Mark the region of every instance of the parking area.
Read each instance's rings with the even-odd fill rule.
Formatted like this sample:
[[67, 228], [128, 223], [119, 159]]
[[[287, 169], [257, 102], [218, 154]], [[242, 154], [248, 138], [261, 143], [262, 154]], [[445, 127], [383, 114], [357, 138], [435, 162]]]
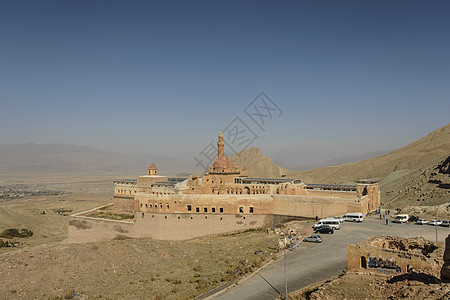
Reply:
[[[318, 234], [323, 238], [323, 243], [308, 243], [304, 242], [294, 251], [287, 251], [286, 258], [286, 270], [288, 285], [288, 291], [292, 292], [312, 284], [340, 274], [347, 266], [347, 245], [365, 240], [368, 236], [395, 235], [403, 237], [411, 237], [420, 236], [435, 242], [436, 234], [436, 227], [428, 225], [416, 225], [412, 223], [404, 223], [400, 224], [390, 222], [387, 226], [384, 219], [379, 220], [379, 215], [368, 216], [362, 223], [343, 222], [340, 230], [336, 230], [334, 234]], [[244, 281], [235, 287], [221, 294], [215, 296], [214, 299], [275, 299], [280, 293], [284, 293], [285, 284], [284, 277], [284, 260], [282, 256], [279, 259], [260, 271], [259, 273]], [[442, 242], [450, 232], [450, 228], [437, 226], [438, 241]], [[313, 221], [310, 226], [314, 225]]]

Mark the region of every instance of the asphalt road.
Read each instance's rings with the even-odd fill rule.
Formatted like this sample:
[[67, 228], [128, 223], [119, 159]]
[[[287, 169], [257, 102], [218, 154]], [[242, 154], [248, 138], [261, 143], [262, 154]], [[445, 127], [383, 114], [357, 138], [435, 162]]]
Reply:
[[[375, 217], [365, 218], [364, 223], [344, 223], [338, 231], [331, 235], [321, 234], [323, 242], [319, 244], [313, 243], [302, 243], [296, 251], [286, 251], [286, 269], [288, 285], [288, 292], [292, 292], [339, 274], [347, 267], [347, 244], [356, 243], [364, 240], [368, 237], [388, 234], [406, 237], [422, 236], [435, 242], [435, 227], [428, 225], [402, 224], [390, 224], [386, 226], [384, 221]], [[256, 274], [243, 281], [238, 285], [226, 291], [213, 295], [209, 299], [231, 300], [238, 299], [274, 299], [285, 291], [284, 263], [283, 255], [280, 258], [261, 270]], [[450, 232], [450, 228], [438, 227], [438, 240], [442, 242]]]

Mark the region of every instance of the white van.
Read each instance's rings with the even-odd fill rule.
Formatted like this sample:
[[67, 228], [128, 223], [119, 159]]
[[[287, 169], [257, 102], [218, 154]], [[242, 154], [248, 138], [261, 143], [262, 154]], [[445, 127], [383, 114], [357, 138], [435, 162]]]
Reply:
[[316, 229], [322, 226], [327, 225], [333, 229], [335, 230], [339, 230], [340, 228], [340, 224], [339, 220], [333, 219], [322, 219], [315, 223], [313, 227], [315, 229]]
[[392, 222], [399, 223], [407, 223], [409, 219], [409, 215], [407, 214], [398, 214]]
[[363, 214], [361, 213], [348, 213], [344, 215], [343, 218], [345, 221], [358, 222], [362, 222], [363, 220]]

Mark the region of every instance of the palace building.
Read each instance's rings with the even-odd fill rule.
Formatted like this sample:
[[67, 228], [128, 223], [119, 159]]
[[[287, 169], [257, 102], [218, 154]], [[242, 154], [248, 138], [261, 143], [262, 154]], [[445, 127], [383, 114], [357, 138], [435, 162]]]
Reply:
[[[120, 224], [127, 227], [125, 236], [172, 240], [183, 240], [210, 235], [271, 226], [289, 219], [341, 216], [348, 212], [360, 212], [364, 214], [378, 209], [380, 202], [380, 192], [377, 180], [359, 180], [353, 185], [339, 185], [306, 183], [299, 179], [277, 178], [248, 178], [248, 169], [244, 166], [241, 170], [224, 152], [223, 136], [220, 132], [218, 139], [218, 155], [208, 172], [202, 176], [192, 175], [188, 178], [174, 178], [158, 175], [158, 169], [153, 162], [149, 168], [147, 175], [141, 176], [134, 180], [120, 180], [114, 181], [113, 211], [117, 213], [133, 214], [134, 218], [130, 225]], [[69, 221], [69, 241], [71, 230], [75, 241], [83, 240], [83, 234], [78, 227], [72, 229]], [[104, 233], [105, 239], [114, 238], [114, 233]], [[83, 221], [96, 223], [93, 219], [84, 217]], [[98, 224], [91, 224], [94, 229], [100, 230]], [[83, 218], [81, 213], [72, 218]], [[103, 235], [97, 232], [99, 237]]]

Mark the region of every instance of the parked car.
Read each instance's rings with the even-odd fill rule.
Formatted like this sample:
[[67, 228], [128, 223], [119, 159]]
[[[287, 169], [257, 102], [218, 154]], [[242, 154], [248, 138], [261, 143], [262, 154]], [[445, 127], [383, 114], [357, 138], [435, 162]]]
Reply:
[[336, 219], [337, 220], [341, 223], [343, 223], [345, 221], [343, 217], [334, 216], [329, 218], [330, 219]]
[[428, 221], [423, 219], [418, 219], [415, 223], [415, 224], [420, 225], [424, 225], [428, 223]]
[[419, 217], [415, 216], [410, 216], [410, 217], [408, 221], [409, 222], [415, 222], [419, 220]]
[[319, 228], [315, 230], [315, 233], [321, 233], [332, 234], [334, 233], [334, 229], [329, 227], [321, 227], [323, 228]]
[[340, 228], [340, 223], [338, 220], [334, 219], [322, 219], [315, 223], [313, 227], [315, 229], [317, 229], [325, 225], [327, 225], [335, 230], [339, 230]]
[[409, 218], [409, 215], [407, 214], [398, 214], [398, 216], [397, 214], [392, 222], [395, 223], [407, 223]]
[[343, 216], [344, 221], [351, 222], [362, 222], [363, 220], [363, 214], [361, 213], [348, 213]]
[[314, 230], [316, 230], [324, 228], [331, 228], [331, 226], [326, 224], [322, 224], [324, 225], [321, 225], [317, 227], [314, 228]]
[[439, 225], [445, 227], [450, 227], [450, 221], [449, 220], [445, 220]]
[[442, 224], [443, 223], [439, 220], [430, 220], [432, 221], [428, 222], [428, 226], [429, 225], [437, 226]]
[[308, 237], [305, 237], [303, 241], [306, 242], [310, 242], [321, 243], [322, 241], [322, 240], [321, 236], [317, 235], [312, 235]]

